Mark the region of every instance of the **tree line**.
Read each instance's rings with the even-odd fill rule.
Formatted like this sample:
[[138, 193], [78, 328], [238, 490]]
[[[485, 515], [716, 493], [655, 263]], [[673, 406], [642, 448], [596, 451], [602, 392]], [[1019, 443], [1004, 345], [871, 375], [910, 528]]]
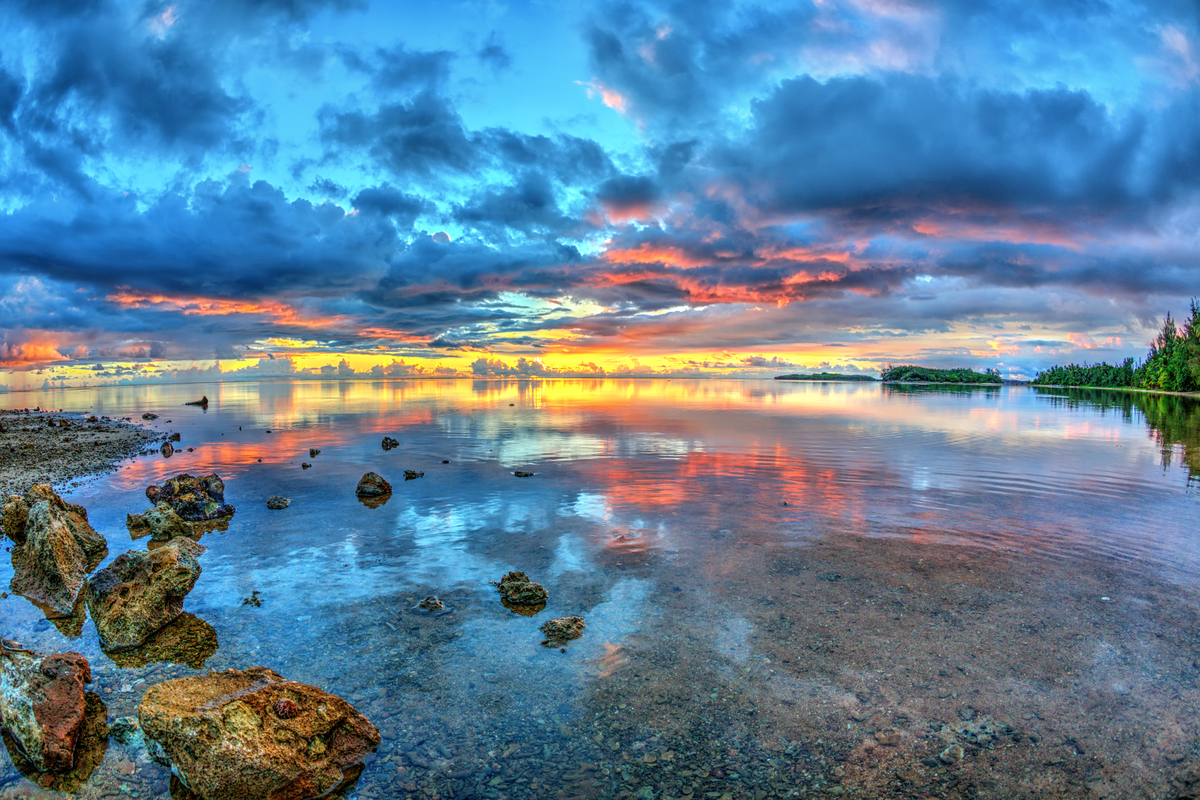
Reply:
[[893, 366], [888, 364], [881, 374], [881, 381], [908, 382], [994, 384], [1002, 384], [1002, 379], [998, 370], [989, 368], [982, 373], [965, 368], [945, 369], [938, 369], [912, 365]]
[[1038, 372], [1031, 384], [1037, 385], [1085, 386], [1107, 388], [1136, 388], [1183, 392], [1200, 391], [1200, 306], [1194, 298], [1190, 307], [1190, 316], [1181, 329], [1169, 313], [1145, 360], [1135, 365], [1134, 358], [1127, 358], [1119, 365], [1101, 364], [1055, 366]]

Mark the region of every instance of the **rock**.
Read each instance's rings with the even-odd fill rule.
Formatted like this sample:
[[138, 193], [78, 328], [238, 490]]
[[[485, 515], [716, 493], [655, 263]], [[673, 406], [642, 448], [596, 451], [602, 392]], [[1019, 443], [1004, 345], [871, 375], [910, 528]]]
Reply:
[[157, 414], [147, 412], [142, 414], [141, 417], [144, 420], [153, 420], [158, 418]]
[[169, 663], [184, 664], [194, 669], [200, 669], [206, 660], [214, 654], [218, 648], [217, 634], [213, 627], [189, 612], [183, 612], [179, 617], [151, 635], [142, 646], [124, 650], [105, 651], [108, 657], [119, 668], [141, 668], [154, 663]]
[[390, 484], [378, 474], [373, 472], [368, 472], [362, 476], [355, 490], [356, 496], [361, 498], [366, 497], [372, 498], [385, 496], [392, 492], [392, 488]]
[[127, 514], [126, 525], [132, 539], [136, 540], [148, 535], [157, 541], [168, 541], [176, 537], [192, 535], [193, 531], [190, 525], [176, 513], [169, 503], [160, 500], [154, 507], [139, 515]]
[[310, 458], [314, 458], [321, 453], [321, 449], [309, 449]]
[[201, 400], [188, 402], [184, 405], [191, 405], [198, 406], [206, 409], [209, 403], [207, 396], [202, 396]]
[[416, 479], [424, 476], [425, 472], [421, 471], [410, 470], [406, 469], [404, 472], [404, 479], [407, 481]]
[[290, 503], [290, 499], [280, 496], [272, 496], [266, 500], [267, 508], [273, 510], [281, 510], [287, 508]]
[[165, 458], [171, 457], [174, 453], [174, 448], [170, 441], [163, 443], [160, 449], [161, 454]]
[[141, 646], [154, 633], [181, 615], [184, 597], [193, 587], [201, 572], [196, 556], [204, 551], [203, 546], [184, 538], [177, 538], [154, 551], [129, 551], [119, 556], [107, 567], [96, 572], [88, 582], [85, 594], [89, 613], [98, 630], [102, 646], [107, 650], [117, 650]]
[[232, 505], [224, 503], [224, 483], [215, 473], [199, 478], [184, 473], [166, 481], [162, 487], [152, 485], [146, 489], [146, 496], [152, 503], [167, 502], [180, 517], [189, 522], [204, 521], [230, 516], [236, 511]]
[[435, 611], [444, 609], [444, 605], [436, 596], [430, 595], [416, 605], [418, 608], [429, 611]]
[[181, 439], [181, 435], [178, 433], [172, 433], [168, 438], [168, 442], [179, 442]]
[[70, 615], [85, 578], [108, 554], [105, 538], [88, 524], [86, 510], [81, 506], [65, 503], [48, 485], [35, 485], [24, 496], [12, 495], [4, 507], [3, 526], [7, 535], [17, 543], [12, 549], [13, 576], [9, 589], [28, 598], [47, 611], [64, 617]]
[[87, 658], [75, 651], [47, 655], [9, 646], [7, 642], [0, 644], [0, 726], [9, 731], [25, 756], [38, 771], [71, 769], [74, 765], [74, 750], [85, 716], [85, 685], [92, 680]]
[[288, 680], [264, 666], [165, 681], [149, 688], [138, 707], [138, 721], [151, 755], [169, 766], [187, 788], [205, 800], [258, 800], [262, 798], [296, 799], [324, 796], [358, 774], [354, 767], [381, 742], [378, 730], [343, 699], [311, 686]]
[[583, 619], [577, 616], [568, 616], [547, 621], [540, 628], [546, 638], [542, 641], [542, 645], [552, 647], [558, 647], [570, 640], [580, 638], [585, 627], [585, 623]]
[[519, 477], [531, 477], [535, 475], [535, 473], [526, 471], [517, 470], [513, 472], [514, 476]]
[[311, 468], [312, 465], [310, 463], [304, 462], [301, 466], [303, 470], [307, 470], [307, 469]]
[[517, 606], [544, 606], [548, 598], [548, 591], [541, 585], [530, 581], [524, 572], [518, 571], [513, 571], [506, 574], [497, 585], [498, 589], [505, 603]]
[[383, 450], [388, 451], [394, 448], [399, 446], [399, 442], [395, 439], [390, 437], [385, 436], [382, 441], [382, 446]]

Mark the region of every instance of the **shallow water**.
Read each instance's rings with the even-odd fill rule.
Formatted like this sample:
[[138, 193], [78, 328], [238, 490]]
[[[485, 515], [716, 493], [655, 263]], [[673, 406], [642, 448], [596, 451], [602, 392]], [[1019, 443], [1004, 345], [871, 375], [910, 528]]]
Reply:
[[[3, 403], [135, 418], [157, 412], [156, 430], [181, 432], [183, 450], [166, 460], [155, 452], [65, 493], [109, 540], [110, 558], [146, 544], [129, 540], [124, 515], [148, 508], [144, 488], [181, 472], [221, 474], [237, 512], [227, 530], [204, 535], [203, 575], [186, 600], [189, 663], [118, 664], [100, 651], [93, 624], [55, 626], [18, 595], [0, 601], [1, 634], [40, 651], [78, 650], [89, 657], [109, 719], [132, 715], [147, 686], [172, 676], [260, 664], [347, 698], [378, 726], [385, 740], [346, 797], [780, 797], [830, 794], [857, 797], [1186, 797], [1200, 765], [1200, 406], [1184, 399], [1017, 388], [946, 390], [784, 382], [575, 380], [536, 382], [290, 382], [52, 391], [5, 396]], [[137, 747], [110, 741], [93, 772], [48, 783], [86, 797], [169, 796], [168, 773]], [[507, 611], [490, 583], [516, 568], [550, 589], [549, 606], [532, 618]], [[588, 622], [583, 637], [560, 649], [541, 647], [543, 621], [574, 613]], [[61, 796], [28, 780], [0, 753], [0, 797]], [[354, 498], [354, 485], [370, 469], [395, 485], [388, 503], [371, 509]], [[445, 601], [449, 613], [428, 616], [412, 607], [429, 593]], [[274, 493], [292, 498], [283, 512], [265, 509]], [[211, 400], [207, 411], [181, 405], [203, 394]], [[404, 469], [424, 470], [422, 479], [403, 481]], [[381, 450], [384, 435], [400, 440], [398, 449]]]

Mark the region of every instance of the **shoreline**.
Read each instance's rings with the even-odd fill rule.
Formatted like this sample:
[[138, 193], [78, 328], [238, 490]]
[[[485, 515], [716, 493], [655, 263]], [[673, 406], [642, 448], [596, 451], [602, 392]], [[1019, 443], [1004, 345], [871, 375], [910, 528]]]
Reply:
[[1029, 383], [1030, 388], [1046, 388], [1072, 390], [1081, 389], [1126, 392], [1137, 392], [1147, 394], [1155, 394], [1200, 399], [1200, 392], [1182, 392], [1131, 387], [1109, 387], [1082, 385], [1077, 386], [1056, 384], [1035, 384]]
[[148, 452], [147, 447], [164, 438], [164, 434], [121, 420], [93, 417], [80, 412], [56, 412], [22, 409], [0, 409], [0, 498], [23, 493], [36, 484], [49, 484], [59, 494], [79, 483], [81, 479], [114, 471], [122, 461]]

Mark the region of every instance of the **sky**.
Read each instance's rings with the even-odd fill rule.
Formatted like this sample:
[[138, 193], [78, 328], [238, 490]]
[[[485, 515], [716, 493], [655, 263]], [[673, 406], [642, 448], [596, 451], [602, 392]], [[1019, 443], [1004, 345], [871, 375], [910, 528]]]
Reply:
[[372, 2], [368, 0], [10, 0], [0, 5], [0, 389], [131, 382], [298, 377], [673, 375], [752, 377], [821, 370], [877, 374], [887, 363], [999, 369], [1005, 377], [1027, 378], [1049, 365], [1143, 358], [1166, 313], [1182, 318], [1200, 287], [1200, 10], [1195, 1], [795, 0], [788, 2]]

